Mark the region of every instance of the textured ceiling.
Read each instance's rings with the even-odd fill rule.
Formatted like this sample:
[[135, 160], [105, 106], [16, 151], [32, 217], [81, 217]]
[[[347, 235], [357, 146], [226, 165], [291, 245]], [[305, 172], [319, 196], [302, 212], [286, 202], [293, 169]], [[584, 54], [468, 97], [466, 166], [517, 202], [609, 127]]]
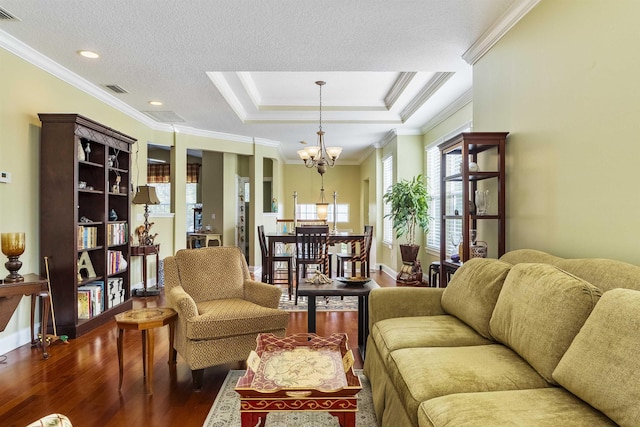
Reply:
[[[514, 5], [527, 0], [359, 0], [179, 1], [157, 0], [62, 1], [0, 0], [0, 7], [19, 19], [0, 21], [0, 45], [26, 45], [141, 113], [172, 112], [176, 127], [187, 131], [210, 131], [277, 142], [283, 154], [293, 161], [301, 139], [313, 143], [318, 126], [318, 87], [313, 82], [323, 79], [323, 127], [328, 145], [344, 146], [342, 161], [356, 163], [393, 128], [399, 133], [419, 133], [455, 100], [468, 94], [471, 87], [471, 68], [461, 56]], [[94, 50], [102, 56], [95, 61], [80, 57], [76, 52], [82, 49]], [[114, 83], [129, 92], [117, 95], [105, 87]], [[151, 99], [164, 102], [159, 108], [148, 104]]]

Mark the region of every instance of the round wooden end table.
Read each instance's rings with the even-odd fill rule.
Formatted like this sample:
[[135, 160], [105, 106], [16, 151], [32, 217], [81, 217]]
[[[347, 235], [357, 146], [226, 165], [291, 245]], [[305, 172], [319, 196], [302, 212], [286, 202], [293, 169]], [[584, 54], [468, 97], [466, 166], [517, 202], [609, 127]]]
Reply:
[[152, 386], [153, 376], [154, 340], [154, 328], [162, 327], [169, 324], [169, 364], [176, 364], [175, 355], [173, 350], [173, 346], [175, 330], [175, 321], [177, 318], [177, 314], [172, 308], [140, 308], [126, 311], [115, 316], [118, 330], [117, 346], [118, 350], [119, 370], [119, 385], [118, 390], [120, 390], [123, 382], [123, 335], [125, 329], [136, 330], [142, 331], [143, 374], [146, 379], [146, 387], [149, 395], [153, 394]]

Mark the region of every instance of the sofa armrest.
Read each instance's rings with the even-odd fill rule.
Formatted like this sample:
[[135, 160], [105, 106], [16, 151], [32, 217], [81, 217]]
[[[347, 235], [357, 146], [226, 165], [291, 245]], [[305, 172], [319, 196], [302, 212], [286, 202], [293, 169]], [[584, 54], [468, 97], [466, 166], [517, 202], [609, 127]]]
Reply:
[[381, 288], [372, 290], [369, 295], [369, 328], [371, 329], [376, 322], [390, 318], [418, 316], [441, 315], [445, 313], [441, 305], [441, 298], [444, 288], [396, 287], [398, 288]]
[[258, 305], [270, 308], [278, 308], [282, 292], [278, 287], [260, 282], [249, 280], [244, 281], [244, 296], [245, 300], [252, 302]]
[[197, 316], [198, 314], [198, 310], [195, 302], [191, 296], [180, 286], [176, 286], [171, 288], [167, 296], [167, 300], [172, 308], [178, 312], [179, 317], [187, 320]]

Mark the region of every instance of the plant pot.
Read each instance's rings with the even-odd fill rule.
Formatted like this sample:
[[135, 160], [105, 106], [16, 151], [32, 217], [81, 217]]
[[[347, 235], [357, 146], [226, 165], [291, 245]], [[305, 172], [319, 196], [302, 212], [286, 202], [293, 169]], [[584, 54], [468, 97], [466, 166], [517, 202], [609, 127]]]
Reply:
[[420, 246], [418, 245], [414, 245], [404, 244], [400, 246], [401, 257], [404, 264], [414, 264], [417, 258], [419, 252]]

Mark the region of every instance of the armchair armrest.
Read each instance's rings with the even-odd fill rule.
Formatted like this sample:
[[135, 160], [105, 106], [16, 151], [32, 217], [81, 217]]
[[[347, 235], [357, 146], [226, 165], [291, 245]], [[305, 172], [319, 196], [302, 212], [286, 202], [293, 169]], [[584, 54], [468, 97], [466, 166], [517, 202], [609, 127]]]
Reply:
[[258, 305], [270, 308], [278, 308], [282, 291], [275, 286], [251, 280], [245, 280], [244, 285], [244, 296], [245, 300], [252, 302]]
[[198, 315], [198, 310], [195, 302], [191, 296], [184, 290], [182, 286], [176, 286], [171, 288], [167, 295], [167, 299], [171, 307], [177, 311], [180, 317], [186, 320], [190, 319]]
[[400, 287], [398, 288], [382, 288], [372, 290], [369, 295], [369, 328], [371, 329], [376, 322], [389, 318], [419, 316], [440, 315], [445, 314], [441, 304], [441, 298], [444, 288], [430, 288]]

